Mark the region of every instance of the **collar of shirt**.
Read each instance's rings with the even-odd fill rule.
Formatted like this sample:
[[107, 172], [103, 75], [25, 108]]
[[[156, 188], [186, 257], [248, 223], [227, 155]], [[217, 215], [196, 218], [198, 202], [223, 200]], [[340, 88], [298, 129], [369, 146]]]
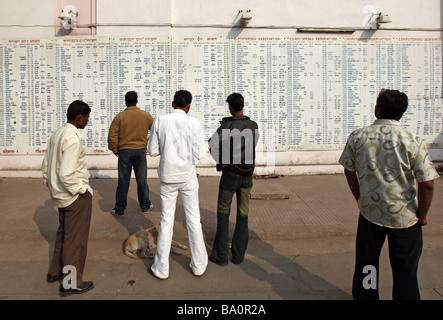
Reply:
[[66, 123], [66, 127], [69, 128], [76, 133], [76, 134], [81, 140], [82, 136], [80, 132], [75, 126], [70, 123]]
[[179, 113], [186, 115], [188, 114], [184, 111], [184, 110], [176, 108], [176, 109], [173, 110], [172, 113], [178, 113], [181, 114]]
[[228, 116], [230, 117], [226, 117], [222, 118], [222, 121], [226, 121], [243, 120], [247, 120], [251, 119], [247, 116]]
[[399, 126], [399, 121], [391, 119], [376, 119], [373, 124], [376, 125], [392, 125]]

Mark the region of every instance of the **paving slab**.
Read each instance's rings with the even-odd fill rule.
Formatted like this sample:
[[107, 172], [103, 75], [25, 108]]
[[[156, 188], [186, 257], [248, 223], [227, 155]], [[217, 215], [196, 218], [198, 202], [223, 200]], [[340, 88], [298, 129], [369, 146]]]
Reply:
[[[123, 217], [114, 217], [108, 212], [113, 208], [116, 179], [92, 179], [90, 184], [94, 187], [93, 212], [85, 273], [85, 279], [94, 281], [95, 289], [79, 296], [59, 297], [57, 283], [47, 284], [46, 278], [58, 224], [58, 214], [46, 188], [40, 179], [0, 179], [0, 186], [2, 214], [0, 218], [0, 301], [20, 300], [83, 301], [89, 300], [156, 301], [176, 301], [172, 306], [185, 301], [195, 302], [208, 301], [230, 302], [253, 301], [344, 301], [352, 300], [351, 289], [354, 260], [355, 235], [358, 216], [357, 206], [347, 186], [343, 175], [321, 175], [317, 176], [288, 176], [271, 179], [254, 179], [255, 194], [288, 194], [286, 199], [251, 199], [249, 222], [250, 241], [244, 262], [239, 265], [230, 263], [224, 268], [210, 262], [203, 277], [194, 277], [189, 267], [190, 250], [183, 250], [180, 256], [170, 255], [170, 277], [166, 280], [159, 280], [150, 273], [151, 259], [135, 260], [124, 255], [122, 247], [127, 237], [138, 230], [140, 226], [147, 228], [160, 222], [159, 180], [148, 179], [154, 210], [145, 216], [138, 207], [135, 182], [131, 181], [128, 197], [128, 207]], [[443, 280], [441, 268], [443, 260], [443, 199], [440, 195], [443, 188], [443, 179], [436, 180], [434, 200], [429, 215], [429, 225], [424, 228], [424, 247], [419, 270], [419, 278], [422, 298], [426, 300], [443, 300]], [[209, 254], [211, 249], [216, 229], [216, 207], [219, 177], [199, 177], [201, 220]], [[383, 300], [391, 300], [392, 281], [388, 256], [385, 248], [380, 261], [380, 295]], [[187, 242], [187, 233], [182, 202], [179, 196], [175, 218], [174, 237], [181, 242]], [[229, 224], [231, 235], [235, 225], [235, 198]]]

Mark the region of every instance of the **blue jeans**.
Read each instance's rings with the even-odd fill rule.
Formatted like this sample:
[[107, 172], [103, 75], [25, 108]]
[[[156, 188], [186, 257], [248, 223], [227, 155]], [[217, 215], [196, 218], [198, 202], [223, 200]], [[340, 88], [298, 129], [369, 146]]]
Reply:
[[115, 197], [116, 199], [115, 208], [116, 212], [123, 213], [127, 205], [127, 196], [129, 188], [131, 176], [132, 168], [134, 168], [135, 178], [136, 178], [138, 199], [140, 207], [142, 210], [150, 208], [151, 203], [149, 196], [149, 188], [147, 182], [147, 169], [146, 148], [141, 149], [129, 149], [119, 150], [118, 161], [118, 184]]

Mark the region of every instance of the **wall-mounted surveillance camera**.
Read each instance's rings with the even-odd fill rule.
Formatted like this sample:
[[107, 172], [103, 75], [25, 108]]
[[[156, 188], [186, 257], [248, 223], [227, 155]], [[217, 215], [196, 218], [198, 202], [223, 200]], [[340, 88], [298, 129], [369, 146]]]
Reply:
[[242, 11], [244, 10], [239, 10], [239, 14], [241, 14], [240, 19], [241, 21], [246, 22], [250, 21], [252, 19], [251, 10], [247, 9], [249, 10]]
[[78, 15], [78, 11], [77, 10], [74, 6], [69, 5], [64, 7], [58, 17], [62, 22], [63, 28], [68, 29], [75, 29]]
[[386, 14], [379, 13], [377, 20], [378, 23], [390, 23], [392, 22], [388, 15]]

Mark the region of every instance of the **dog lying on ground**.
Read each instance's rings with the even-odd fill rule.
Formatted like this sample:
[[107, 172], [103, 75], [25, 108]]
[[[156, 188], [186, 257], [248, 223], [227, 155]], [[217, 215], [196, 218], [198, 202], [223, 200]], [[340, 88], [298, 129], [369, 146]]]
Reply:
[[[158, 237], [159, 225], [155, 226], [147, 229], [145, 229], [140, 226], [140, 231], [137, 232], [128, 237], [124, 246], [124, 253], [129, 257], [134, 258], [132, 259], [148, 258], [152, 259], [154, 256], [154, 252], [152, 251], [156, 249], [157, 237]], [[171, 246], [176, 246], [182, 249], [188, 249], [188, 247], [182, 244], [172, 240]], [[175, 250], [171, 247], [171, 253], [178, 255], [181, 255], [181, 252]], [[137, 257], [137, 251], [140, 250], [140, 254]]]

